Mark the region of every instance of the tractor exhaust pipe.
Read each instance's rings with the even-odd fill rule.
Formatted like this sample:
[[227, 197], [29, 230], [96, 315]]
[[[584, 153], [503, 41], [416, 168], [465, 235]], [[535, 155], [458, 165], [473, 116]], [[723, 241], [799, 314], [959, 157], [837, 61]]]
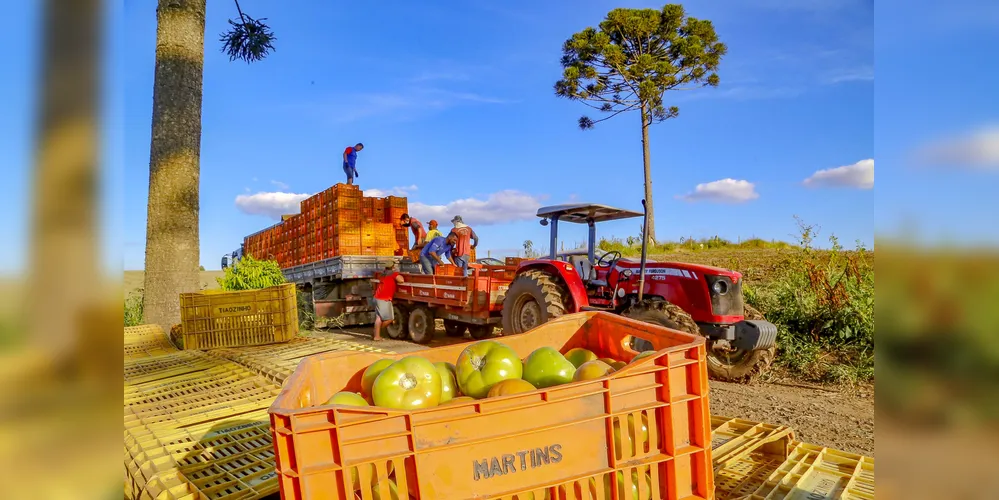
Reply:
[[638, 301], [642, 303], [644, 292], [645, 278], [645, 274], [647, 258], [648, 226], [648, 217], [646, 200], [642, 199], [643, 211], [643, 223], [642, 242], [640, 268], [640, 272], [638, 294]]

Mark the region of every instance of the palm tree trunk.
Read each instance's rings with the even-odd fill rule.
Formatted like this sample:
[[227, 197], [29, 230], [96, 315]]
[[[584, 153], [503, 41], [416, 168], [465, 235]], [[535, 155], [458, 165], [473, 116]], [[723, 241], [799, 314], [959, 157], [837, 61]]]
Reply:
[[98, 183], [97, 154], [98, 65], [100, 25], [100, 5], [94, 0], [82, 0], [67, 3], [48, 1], [44, 4], [44, 41], [38, 126], [35, 155], [34, 199], [27, 296], [24, 307], [30, 343], [57, 361], [65, 361], [76, 346], [75, 332], [80, 330], [79, 319], [83, 309], [94, 303], [97, 286], [102, 282], [97, 262], [96, 200]]
[[144, 322], [159, 325], [166, 331], [180, 320], [179, 293], [199, 290], [199, 197], [201, 117], [206, 0], [159, 0], [157, 11], [157, 38], [153, 104], [145, 265], [144, 304]]
[[648, 223], [648, 241], [653, 244], [656, 240], [653, 202], [650, 152], [649, 135], [649, 128], [650, 124], [647, 105], [644, 102], [641, 106], [642, 132], [643, 160], [644, 164], [644, 193], [646, 204]]

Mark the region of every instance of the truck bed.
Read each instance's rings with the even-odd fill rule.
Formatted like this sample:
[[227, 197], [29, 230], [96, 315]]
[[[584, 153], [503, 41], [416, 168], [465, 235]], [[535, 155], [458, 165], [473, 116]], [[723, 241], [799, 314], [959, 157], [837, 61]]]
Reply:
[[515, 275], [516, 267], [508, 266], [475, 268], [469, 277], [403, 273], [404, 283], [399, 285], [394, 300], [426, 305], [432, 308], [484, 318], [500, 314], [505, 294]]
[[[374, 278], [377, 274], [382, 273], [387, 265], [391, 263], [399, 263], [404, 257], [347, 255], [340, 256], [282, 269], [283, 274], [287, 280], [299, 284], [310, 284], [342, 280]], [[402, 270], [413, 271], [418, 265], [405, 263]]]

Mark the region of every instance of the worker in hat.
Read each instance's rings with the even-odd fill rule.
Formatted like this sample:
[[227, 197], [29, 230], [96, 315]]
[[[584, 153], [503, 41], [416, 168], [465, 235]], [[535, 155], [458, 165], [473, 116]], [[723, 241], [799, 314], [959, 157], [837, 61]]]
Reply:
[[437, 237], [443, 237], [444, 235], [438, 228], [438, 222], [435, 220], [430, 220], [428, 223], [429, 231], [427, 232], [426, 241], [431, 241]]
[[477, 246], [478, 242], [478, 238], [474, 231], [471, 227], [463, 223], [462, 217], [456, 214], [451, 221], [454, 226], [450, 233], [456, 235], [456, 243], [452, 253], [452, 259], [456, 265], [462, 268], [465, 276], [469, 275], [469, 262], [471, 258], [471, 250]]
[[411, 229], [414, 236], [414, 244], [412, 248], [414, 249], [425, 244], [427, 240], [427, 233], [420, 221], [412, 217], [407, 213], [403, 213], [400, 218], [400, 222], [403, 227], [407, 227]]

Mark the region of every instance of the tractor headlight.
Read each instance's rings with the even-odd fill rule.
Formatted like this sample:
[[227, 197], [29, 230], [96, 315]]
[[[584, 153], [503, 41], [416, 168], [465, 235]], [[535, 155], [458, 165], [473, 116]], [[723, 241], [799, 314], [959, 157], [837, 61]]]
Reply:
[[728, 285], [726, 281], [722, 280], [716, 280], [712, 286], [712, 290], [719, 295], [723, 295], [727, 293], [728, 289]]
[[621, 272], [621, 276], [626, 280], [631, 278], [633, 274], [633, 273], [630, 269], [626, 269]]

